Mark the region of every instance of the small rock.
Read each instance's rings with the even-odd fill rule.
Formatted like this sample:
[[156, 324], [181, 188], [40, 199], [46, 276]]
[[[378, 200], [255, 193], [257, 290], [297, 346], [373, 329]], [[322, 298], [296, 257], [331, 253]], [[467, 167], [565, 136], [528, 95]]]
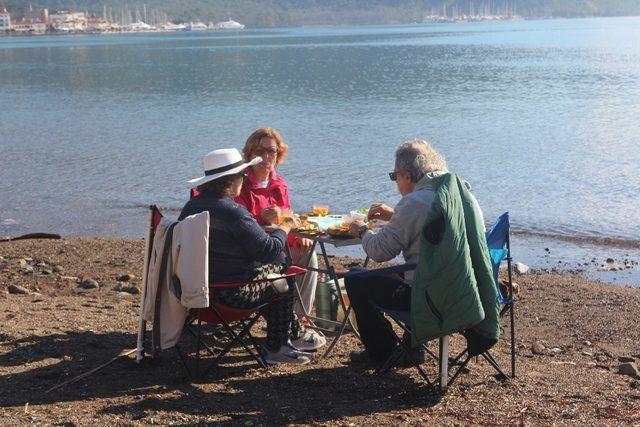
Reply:
[[47, 269], [43, 269], [41, 272], [41, 274], [46, 275], [51, 275], [53, 273], [52, 270]]
[[533, 354], [542, 355], [546, 354], [546, 348], [543, 344], [538, 341], [537, 341], [532, 344], [531, 349], [531, 350]]
[[132, 280], [135, 279], [135, 275], [131, 274], [125, 274], [120, 276], [116, 279], [120, 282], [127, 282]]
[[550, 252], [550, 248], [546, 247], [546, 248], [543, 249], [548, 253]]
[[119, 283], [116, 287], [115, 289], [116, 291], [125, 292], [131, 294], [139, 294], [140, 292], [139, 288], [134, 285], [128, 285], [123, 283]]
[[99, 286], [98, 282], [92, 279], [87, 279], [89, 280], [85, 280], [79, 284], [79, 287], [83, 289], [95, 289], [99, 288]]
[[25, 288], [18, 285], [10, 284], [7, 288], [8, 292], [11, 294], [24, 295], [29, 294], [29, 290]]
[[28, 264], [27, 260], [25, 259], [19, 259], [17, 262], [20, 267], [26, 267]]
[[22, 269], [22, 273], [25, 274], [29, 274], [33, 273], [34, 270], [32, 266], [28, 265]]
[[592, 344], [589, 340], [585, 340], [584, 342], [583, 340], [583, 344], [586, 346], [591, 346]]
[[549, 349], [549, 352], [553, 354], [557, 354], [562, 353], [562, 349], [557, 347], [556, 347]]
[[42, 261], [38, 263], [37, 262], [36, 266], [41, 267], [45, 267], [48, 265], [43, 261]]
[[54, 265], [53, 267], [53, 271], [59, 274], [63, 273], [64, 272], [64, 268], [60, 265]]
[[61, 276], [60, 278], [63, 280], [72, 281], [76, 282], [80, 279], [78, 277], [74, 276]]
[[526, 265], [520, 262], [516, 262], [514, 265], [514, 270], [517, 274], [522, 275], [527, 274], [529, 270], [529, 267]]
[[632, 389], [636, 389], [640, 388], [640, 382], [636, 381], [632, 381], [630, 384], [630, 386]]
[[615, 262], [613, 258], [607, 258], [606, 261], [606, 263], [610, 263], [611, 264]]
[[583, 350], [582, 355], [592, 357], [593, 355], [593, 353], [585, 351], [584, 352]]
[[635, 358], [630, 356], [619, 356], [618, 359], [619, 362], [624, 363], [630, 363], [635, 362]]
[[628, 363], [623, 363], [619, 366], [619, 370], [617, 371], [621, 374], [628, 375], [634, 378], [640, 378], [640, 372], [636, 364], [632, 362], [626, 362]]

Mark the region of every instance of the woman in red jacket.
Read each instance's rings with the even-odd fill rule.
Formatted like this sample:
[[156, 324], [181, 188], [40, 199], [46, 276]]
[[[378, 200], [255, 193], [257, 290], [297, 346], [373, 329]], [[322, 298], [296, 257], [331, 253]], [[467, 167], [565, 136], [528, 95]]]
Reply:
[[[263, 161], [247, 169], [248, 176], [245, 180], [240, 194], [234, 201], [246, 207], [260, 225], [267, 225], [278, 224], [279, 218], [282, 211], [291, 209], [287, 183], [276, 172], [276, 166], [285, 162], [288, 147], [275, 129], [270, 127], [261, 127], [251, 134], [247, 140], [243, 149], [243, 155], [246, 162], [256, 157], [261, 157]], [[308, 239], [302, 239], [289, 236], [289, 243], [291, 255], [294, 263], [317, 268], [318, 263], [316, 253], [312, 249], [312, 241]], [[317, 282], [317, 272], [309, 271], [298, 283], [303, 303], [308, 310], [313, 307]], [[320, 334], [310, 330], [301, 332], [301, 340], [308, 344], [302, 350], [316, 349], [326, 344], [326, 339]], [[297, 300], [294, 309], [298, 317], [304, 316], [304, 311]]]

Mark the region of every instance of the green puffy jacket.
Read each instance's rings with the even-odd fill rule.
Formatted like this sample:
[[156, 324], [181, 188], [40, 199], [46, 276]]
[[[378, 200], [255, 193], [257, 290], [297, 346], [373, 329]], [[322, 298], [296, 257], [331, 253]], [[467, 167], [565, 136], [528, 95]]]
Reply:
[[[429, 340], [464, 330], [469, 343], [470, 353], [478, 354], [494, 345], [499, 337], [499, 303], [486, 240], [482, 214], [476, 201], [464, 184], [455, 174], [448, 173], [433, 179], [436, 197], [430, 209], [422, 231], [419, 256], [412, 288], [412, 303], [411, 308], [413, 345], [417, 346]], [[476, 342], [474, 350], [471, 340]]]

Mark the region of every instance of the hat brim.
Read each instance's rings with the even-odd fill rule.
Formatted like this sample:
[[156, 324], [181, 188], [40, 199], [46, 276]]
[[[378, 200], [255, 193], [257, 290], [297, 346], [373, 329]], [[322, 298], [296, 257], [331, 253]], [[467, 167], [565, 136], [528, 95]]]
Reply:
[[196, 187], [221, 177], [236, 174], [242, 171], [248, 167], [253, 166], [263, 161], [261, 157], [257, 157], [246, 163], [240, 165], [235, 168], [216, 174], [211, 175], [207, 175], [197, 178], [189, 180], [188, 182], [192, 187]]

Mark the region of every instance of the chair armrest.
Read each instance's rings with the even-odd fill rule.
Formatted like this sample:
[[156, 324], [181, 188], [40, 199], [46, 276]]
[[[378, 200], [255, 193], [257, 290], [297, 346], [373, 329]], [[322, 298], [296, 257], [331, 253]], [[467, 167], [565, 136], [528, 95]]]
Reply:
[[416, 269], [416, 263], [405, 263], [405, 264], [377, 269], [365, 270], [362, 269], [347, 273], [344, 277], [351, 276], [357, 276], [361, 277], [374, 276], [378, 276], [388, 274], [398, 273], [402, 273]]
[[279, 275], [267, 278], [257, 280], [249, 281], [227, 282], [221, 282], [209, 283], [209, 289], [223, 289], [239, 287], [244, 286], [251, 284], [270, 282], [272, 283], [277, 280], [292, 277], [306, 273], [307, 269], [297, 266], [290, 266], [284, 273]]

